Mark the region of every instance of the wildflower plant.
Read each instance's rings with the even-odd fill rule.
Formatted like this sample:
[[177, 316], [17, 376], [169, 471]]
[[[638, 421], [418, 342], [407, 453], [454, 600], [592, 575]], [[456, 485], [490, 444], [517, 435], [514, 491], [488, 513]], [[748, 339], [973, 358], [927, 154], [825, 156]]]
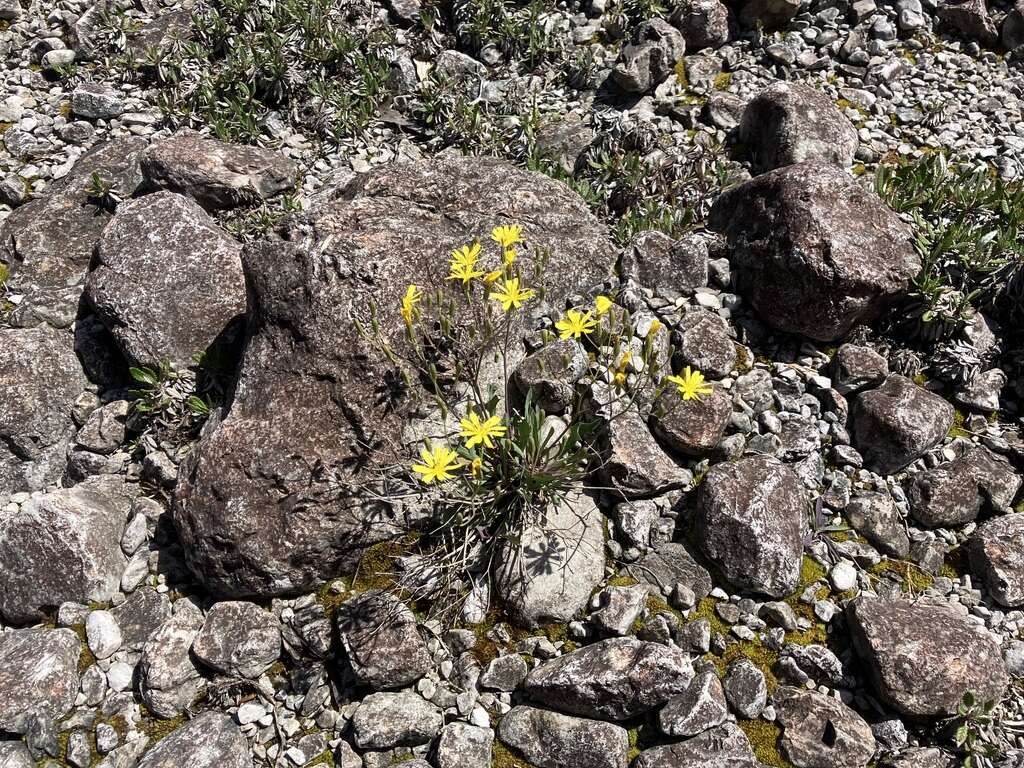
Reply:
[[[462, 244], [450, 252], [443, 285], [409, 284], [389, 309], [374, 307], [371, 327], [358, 326], [363, 336], [400, 370], [410, 392], [422, 392], [423, 406], [432, 410], [433, 433], [408, 449], [408, 464], [394, 469], [403, 499], [415, 498], [431, 513], [403, 585], [413, 599], [424, 598], [442, 614], [454, 618], [472, 583], [491, 579], [508, 553], [522, 547], [526, 532], [541, 530], [548, 537], [558, 537], [550, 522], [553, 510], [569, 506], [579, 493], [608, 491], [597, 482], [602, 462], [598, 436], [603, 424], [595, 412], [621, 414], [636, 403], [650, 403], [663, 387], [684, 386], [696, 401], [711, 391], [699, 372], [686, 369], [680, 386], [663, 366], [672, 353], [654, 342], [655, 333], [642, 342], [634, 337], [631, 315], [608, 296], [597, 296], [586, 306], [570, 307], [557, 318], [538, 319], [545, 295], [542, 279], [549, 255], [529, 245], [522, 227], [512, 224], [495, 227], [488, 238]], [[522, 355], [523, 337], [542, 324], [533, 358], [548, 360], [542, 375], [556, 380], [563, 369], [576, 371], [565, 383], [570, 402], [553, 405], [540, 387], [523, 386], [513, 373]], [[391, 312], [405, 330], [400, 341], [390, 340], [382, 330], [381, 314]], [[590, 407], [597, 391], [610, 396], [614, 402], [601, 401], [599, 409]]]

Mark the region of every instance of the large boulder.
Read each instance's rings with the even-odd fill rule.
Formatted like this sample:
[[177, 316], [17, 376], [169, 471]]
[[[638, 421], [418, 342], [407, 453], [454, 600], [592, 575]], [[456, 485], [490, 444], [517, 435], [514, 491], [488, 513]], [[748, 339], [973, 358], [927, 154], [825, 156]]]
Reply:
[[719, 0], [684, 0], [675, 9], [670, 18], [671, 23], [682, 32], [687, 50], [692, 53], [704, 48], [712, 47], [716, 48], [729, 42], [729, 11], [727, 6]]
[[33, 628], [0, 632], [0, 730], [16, 733], [25, 733], [37, 716], [49, 721], [62, 719], [74, 705], [79, 686], [78, 666], [81, 646], [78, 636], [72, 630]]
[[34, 329], [0, 329], [0, 497], [17, 492], [41, 490], [61, 478], [67, 463], [66, 452], [76, 429], [71, 416], [75, 400], [82, 394], [88, 383], [74, 351], [72, 335], [42, 326]]
[[663, 390], [654, 402], [649, 421], [652, 432], [671, 449], [685, 456], [701, 456], [715, 448], [722, 439], [732, 414], [732, 400], [721, 387], [712, 384], [712, 393], [699, 399], [685, 400], [674, 386]]
[[50, 324], [67, 325], [74, 317], [81, 289], [68, 287], [79, 286], [88, 269], [96, 243], [111, 216], [108, 210], [90, 201], [88, 192], [94, 172], [122, 197], [128, 197], [137, 190], [142, 181], [138, 159], [147, 143], [141, 138], [119, 138], [99, 145], [83, 155], [64, 179], [52, 185], [46, 195], [17, 208], [0, 226], [0, 262], [7, 263], [10, 273], [7, 287], [14, 292], [27, 294], [23, 303], [38, 305], [38, 313], [47, 318]]
[[[357, 331], [354, 320], [365, 318], [371, 301], [380, 308], [381, 331], [398, 351], [405, 350], [405, 327], [396, 308], [408, 283], [445, 285], [449, 250], [486, 235], [497, 223], [524, 222], [530, 245], [553, 254], [544, 271], [547, 301], [561, 309], [567, 295], [608, 275], [616, 257], [606, 231], [578, 196], [559, 182], [494, 161], [477, 158], [448, 158], [384, 167], [324, 196], [316, 208], [288, 219], [279, 231], [247, 250], [244, 260], [252, 301], [252, 318], [234, 401], [223, 420], [212, 419], [181, 472], [173, 515], [191, 568], [210, 589], [232, 596], [282, 594], [306, 588], [322, 579], [353, 568], [364, 548], [407, 528], [399, 509], [341, 492], [346, 479], [375, 464], [375, 454], [405, 463], [410, 455], [398, 441], [409, 402], [396, 392], [397, 372]], [[521, 248], [520, 261], [530, 275], [531, 256]]]
[[644, 93], [659, 84], [668, 76], [672, 74], [677, 63], [683, 57], [686, 47], [684, 36], [662, 18], [652, 18], [637, 27], [630, 44], [623, 47], [612, 71], [612, 79], [622, 90], [632, 93]]
[[1024, 513], [1016, 513], [995, 518], [981, 525], [970, 538], [967, 546], [972, 570], [984, 584], [994, 599], [1003, 606], [1018, 607], [1024, 604]]
[[625, 720], [653, 709], [686, 690], [694, 674], [689, 656], [678, 648], [626, 637], [611, 639], [592, 644], [540, 665], [529, 673], [523, 687], [526, 696], [548, 707], [584, 717], [612, 720]]
[[769, 323], [779, 329], [825, 342], [846, 334], [854, 325], [875, 319], [890, 299], [902, 294], [920, 268], [920, 260], [914, 248], [911, 230], [880, 198], [833, 164], [800, 163], [766, 173], [724, 192], [713, 205], [709, 220], [710, 228], [725, 233], [739, 291]]
[[927, 527], [951, 527], [965, 524], [976, 519], [983, 510], [1001, 513], [1009, 513], [1021, 484], [1021, 478], [1006, 460], [980, 446], [970, 450], [959, 458], [912, 476], [907, 493], [911, 513], [918, 522]]
[[397, 688], [412, 684], [432, 668], [432, 660], [425, 642], [419, 632], [415, 614], [391, 593], [378, 590], [370, 590], [342, 604], [335, 615], [339, 635], [348, 663], [357, 682], [375, 690]]
[[994, 21], [989, 11], [986, 0], [942, 0], [937, 7], [937, 16], [947, 26], [963, 37], [987, 45], [993, 45], [999, 40], [999, 34]]
[[413, 746], [429, 743], [443, 727], [443, 715], [439, 708], [412, 691], [373, 693], [362, 700], [353, 713], [351, 723], [356, 746], [362, 749], [388, 749], [399, 746]]
[[862, 455], [868, 467], [885, 475], [897, 472], [940, 443], [947, 434], [955, 416], [954, 408], [941, 397], [918, 386], [910, 380], [897, 374], [890, 374], [879, 387], [862, 393], [855, 398], [851, 415], [851, 432], [854, 444]]
[[875, 750], [875, 739], [870, 726], [854, 711], [840, 700], [817, 692], [790, 687], [781, 687], [772, 695], [778, 721], [782, 727], [781, 748], [786, 757], [798, 768], [864, 768], [872, 758]]
[[85, 603], [110, 601], [117, 592], [127, 561], [120, 547], [120, 541], [128, 518], [130, 499], [124, 494], [122, 484], [113, 478], [91, 480], [73, 487], [33, 497], [16, 509], [0, 511], [0, 613], [10, 623], [24, 623], [37, 620], [66, 601]]
[[838, 109], [831, 99], [815, 87], [794, 82], [778, 81], [769, 85], [747, 104], [739, 128], [739, 136], [756, 170], [762, 172], [794, 164], [807, 162], [832, 164], [845, 169], [851, 165], [858, 146], [858, 136], [854, 127]]
[[204, 712], [173, 731], [146, 753], [138, 764], [138, 768], [178, 768], [183, 765], [192, 768], [251, 768], [252, 764], [247, 741], [244, 734], [229, 716], [218, 712]]
[[204, 682], [192, 658], [191, 647], [204, 622], [201, 611], [186, 601], [179, 601], [174, 615], [163, 623], [149, 638], [143, 648], [137, 671], [140, 696], [150, 712], [158, 717], [166, 719], [174, 718], [191, 705], [204, 686]]
[[215, 604], [207, 614], [202, 627], [192, 644], [192, 653], [208, 667], [224, 674], [240, 677], [256, 679], [277, 659], [281, 651], [281, 629], [277, 616], [253, 603], [241, 601], [226, 601]]
[[1008, 684], [1007, 672], [997, 643], [983, 629], [971, 624], [945, 602], [922, 599], [913, 602], [897, 598], [875, 598], [862, 596], [847, 604], [847, 615], [854, 646], [874, 687], [884, 702], [910, 716], [946, 716], [955, 714], [964, 694], [971, 691], [979, 701], [999, 701]]
[[196, 357], [235, 332], [247, 306], [239, 243], [220, 229], [211, 216], [189, 198], [169, 192], [159, 192], [122, 203], [98, 242], [95, 264], [86, 281], [86, 296], [98, 316], [108, 328], [126, 358], [134, 364], [156, 368], [165, 360], [182, 369], [194, 363]]
[[580, 768], [625, 768], [628, 762], [629, 736], [625, 728], [611, 723], [575, 717], [527, 706], [516, 706], [502, 717], [498, 732], [501, 741], [514, 749], [531, 763], [539, 768], [561, 768], [566, 765]]
[[697, 502], [696, 529], [697, 540], [707, 556], [720, 567], [725, 578], [736, 587], [775, 597], [791, 595], [799, 581], [809, 500], [806, 492], [797, 474], [776, 460], [763, 456], [753, 456], [731, 463], [722, 463], [712, 467], [701, 484]]
[[571, 619], [585, 604], [604, 576], [604, 539], [605, 519], [592, 498], [581, 492], [568, 493], [560, 503], [546, 511], [544, 521], [526, 528], [516, 541], [506, 541], [500, 550], [496, 566], [496, 584], [506, 611], [517, 624], [531, 628], [554, 622], [562, 623]]
[[255, 203], [292, 188], [295, 184], [296, 168], [293, 162], [279, 152], [259, 147], [227, 144], [183, 129], [168, 138], [152, 144], [141, 157], [141, 167], [146, 183], [150, 188], [171, 190], [191, 197], [208, 210], [225, 209]]
[[437, 768], [491, 768], [494, 733], [490, 728], [477, 726], [459, 722], [451, 722], [442, 729], [437, 741], [435, 755]]
[[642, 752], [633, 763], [633, 768], [706, 768], [711, 765], [732, 768], [762, 768], [762, 764], [757, 760], [747, 736], [735, 723], [728, 722], [715, 728], [710, 729], [693, 738], [684, 741], [651, 748]]

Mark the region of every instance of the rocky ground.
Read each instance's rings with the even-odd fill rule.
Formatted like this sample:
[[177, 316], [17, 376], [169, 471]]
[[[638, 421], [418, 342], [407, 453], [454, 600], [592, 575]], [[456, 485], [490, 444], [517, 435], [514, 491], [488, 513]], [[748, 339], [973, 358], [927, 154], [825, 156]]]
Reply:
[[[0, 766], [355, 766], [673, 768], [704, 765], [834, 767], [1018, 766], [1024, 759], [1024, 513], [1021, 502], [1021, 236], [1014, 226], [942, 238], [963, 212], [1024, 224], [1023, 8], [966, 0], [781, 0], [500, 4], [489, 0], [279, 3], [0, 2], [0, 283]], [[395, 586], [417, 567], [416, 532], [426, 525], [422, 499], [352, 494], [351, 480], [392, 450], [406, 463], [431, 414], [405, 407], [400, 382], [355, 326], [370, 306], [395, 307], [408, 282], [442, 282], [449, 251], [512, 221], [523, 225], [530, 249], [549, 252], [543, 300], [529, 306], [513, 378], [521, 389], [572, 393], [578, 376], [539, 375], [533, 333], [602, 293], [629, 312], [635, 348], [654, 343], [675, 369], [698, 367], [714, 385], [708, 397], [666, 410], [649, 401], [602, 425], [603, 464], [567, 516], [563, 541], [541, 537], [530, 557], [554, 567], [469, 575], [469, 599], [451, 615]], [[965, 173], [937, 206], [942, 157]], [[971, 263], [995, 243], [1013, 258], [999, 268]], [[384, 334], [400, 334], [398, 315], [382, 314]]]

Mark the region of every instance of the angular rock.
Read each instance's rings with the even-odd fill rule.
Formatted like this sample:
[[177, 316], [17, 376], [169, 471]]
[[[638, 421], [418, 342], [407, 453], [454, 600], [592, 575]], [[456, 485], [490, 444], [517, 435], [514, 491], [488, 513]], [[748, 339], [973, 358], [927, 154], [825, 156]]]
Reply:
[[86, 282], [86, 298], [112, 334], [127, 359], [135, 364], [155, 368], [165, 359], [181, 369], [194, 363], [195, 358], [235, 331], [246, 306], [240, 244], [221, 230], [207, 213], [187, 197], [167, 192], [160, 192], [122, 203], [98, 243], [96, 263]]
[[491, 768], [494, 733], [491, 729], [470, 725], [465, 723], [453, 722], [443, 728], [438, 739], [436, 750], [436, 768]]
[[591, 614], [590, 621], [603, 635], [625, 636], [631, 632], [633, 624], [645, 609], [648, 595], [648, 588], [642, 584], [633, 586], [609, 586], [602, 591], [599, 596], [601, 608]]
[[817, 692], [790, 687], [782, 687], [775, 692], [773, 700], [782, 729], [781, 748], [786, 757], [798, 768], [864, 768], [872, 758], [876, 744], [871, 728], [858, 714], [837, 699]]
[[921, 267], [913, 246], [910, 228], [882, 200], [832, 164], [800, 163], [771, 171], [724, 192], [711, 208], [709, 227], [725, 234], [739, 291], [770, 324], [781, 330], [800, 334], [825, 342], [846, 334], [855, 324], [873, 321], [891, 299], [902, 294]]
[[943, 0], [937, 6], [937, 15], [939, 19], [952, 29], [967, 39], [973, 40], [985, 45], [994, 45], [1000, 37], [988, 9], [986, 0]]
[[141, 587], [132, 592], [125, 602], [113, 607], [111, 611], [121, 630], [123, 648], [132, 651], [141, 651], [151, 634], [157, 630], [171, 614], [171, 605], [168, 598], [151, 587]]
[[723, 683], [726, 700], [733, 711], [740, 717], [747, 719], [756, 719], [764, 709], [767, 701], [767, 685], [764, 672], [748, 659], [740, 658], [730, 663], [727, 668]]
[[581, 345], [572, 338], [552, 342], [525, 358], [513, 372], [513, 380], [521, 394], [532, 393], [533, 401], [550, 414], [561, 414], [572, 404], [574, 396], [574, 386], [588, 369], [587, 354]]
[[87, 381], [74, 351], [71, 335], [44, 327], [30, 329], [0, 329], [0, 497], [17, 492], [41, 490], [59, 479], [65, 468], [67, 447], [74, 432], [72, 417], [74, 403], [87, 386]]
[[851, 432], [854, 444], [863, 456], [867, 466], [880, 473], [890, 474], [898, 471], [940, 443], [947, 434], [954, 418], [954, 408], [941, 397], [925, 390], [903, 376], [891, 373], [879, 387], [862, 393], [855, 398], [851, 416]]
[[547, 512], [544, 524], [527, 528], [522, 534], [518, 543], [509, 541], [500, 550], [496, 567], [496, 584], [509, 615], [520, 625], [532, 628], [553, 622], [564, 623], [573, 617], [585, 604], [604, 576], [604, 518], [591, 497], [583, 493], [567, 494], [561, 505]]
[[139, 691], [143, 701], [151, 712], [158, 717], [168, 719], [175, 717], [191, 704], [203, 687], [203, 681], [190, 656], [190, 649], [203, 624], [203, 618], [200, 611], [195, 607], [179, 608], [176, 613], [151, 635], [144, 646], [138, 668]]
[[122, 643], [122, 637], [120, 629], [112, 614], [105, 610], [97, 610], [89, 613], [85, 626], [87, 642], [90, 650], [97, 659], [107, 659], [119, 649]]
[[673, 12], [670, 18], [671, 23], [681, 31], [685, 40], [686, 50], [693, 52], [706, 48], [716, 48], [729, 42], [729, 10], [720, 0], [684, 0]]
[[26, 733], [36, 717], [49, 721], [62, 719], [72, 708], [79, 688], [78, 666], [81, 646], [78, 636], [72, 630], [32, 628], [17, 630], [13, 629], [0, 633], [0, 730], [21, 734]]
[[589, 645], [538, 666], [527, 676], [523, 689], [529, 698], [548, 707], [579, 716], [613, 720], [625, 720], [653, 709], [686, 690], [694, 673], [688, 655], [677, 648], [630, 638], [613, 638]]
[[118, 400], [100, 407], [93, 411], [75, 437], [77, 446], [93, 453], [104, 455], [108, 455], [117, 450], [124, 441], [127, 432], [126, 423], [132, 406], [127, 400]]
[[728, 707], [724, 690], [716, 672], [708, 671], [696, 675], [685, 692], [669, 700], [659, 713], [659, 726], [662, 732], [671, 737], [691, 737], [722, 724], [728, 717]]
[[750, 156], [755, 170], [762, 172], [798, 163], [832, 164], [844, 169], [851, 167], [859, 142], [856, 129], [839, 110], [832, 100], [815, 87], [793, 82], [776, 81], [762, 91], [748, 103], [739, 127], [739, 136]]
[[516, 706], [502, 717], [498, 731], [501, 741], [514, 749], [538, 768], [560, 768], [571, 765], [581, 768], [625, 768], [628, 762], [629, 736], [625, 728], [609, 723], [569, 716], [527, 706]]
[[[561, 309], [568, 294], [607, 277], [616, 258], [606, 231], [580, 198], [562, 184], [492, 159], [441, 158], [383, 167], [325, 195], [316, 208], [288, 219], [275, 234], [248, 249], [244, 261], [254, 304], [235, 400], [223, 421], [212, 420], [182, 468], [173, 515], [192, 571], [207, 587], [230, 597], [291, 593], [353, 569], [365, 548], [407, 529], [400, 510], [361, 498], [339, 498], [335, 472], [347, 478], [376, 463], [365, 446], [380, 443], [381, 460], [406, 462], [410, 456], [387, 448], [401, 435], [408, 404], [381, 397], [397, 374], [359, 334], [351, 320], [371, 303], [393, 309], [412, 277], [445, 285], [448, 252], [510, 221], [529, 222], [525, 232], [532, 246], [560, 255], [545, 266], [546, 300]], [[381, 313], [382, 332], [397, 350], [404, 350], [405, 326], [396, 310]], [[529, 274], [532, 258], [525, 251], [519, 255]], [[309, 467], [325, 468], [311, 478]]]
[[724, 577], [734, 586], [774, 597], [783, 597], [792, 593], [799, 581], [803, 550], [803, 539], [809, 507], [807, 494], [799, 478], [791, 469], [770, 457], [756, 456], [716, 465], [708, 472], [699, 490], [696, 521], [697, 540], [707, 556], [721, 568]]
[[[35, 768], [36, 763], [26, 745], [20, 741], [4, 741], [0, 743], [0, 765], [3, 768]], [[87, 760], [78, 768], [84, 768], [89, 765]], [[87, 758], [91, 756], [91, 747], [86, 756]], [[20, 13], [20, 4], [18, 8]]]
[[1001, 38], [1003, 46], [1008, 50], [1012, 51], [1024, 45], [1024, 2], [1017, 0], [1013, 7], [1006, 16], [1003, 22], [1001, 30]]
[[112, 478], [92, 480], [76, 486], [31, 498], [16, 511], [0, 511], [0, 613], [10, 623], [25, 623], [39, 619], [46, 610], [55, 608], [65, 601], [84, 603], [109, 601], [117, 591], [126, 562], [119, 543], [127, 518], [130, 501], [124, 494], [121, 482]]
[[681, 583], [693, 591], [696, 599], [701, 599], [709, 594], [713, 586], [710, 575], [706, 569], [698, 563], [685, 544], [677, 542], [667, 542], [659, 545], [638, 562], [627, 567], [627, 573], [642, 583], [649, 584], [659, 593], [664, 593]]
[[628, 546], [633, 546], [646, 550], [650, 544], [651, 527], [660, 519], [662, 504], [656, 499], [641, 499], [624, 501], [616, 505], [613, 511], [612, 516], [616, 523], [622, 541]]
[[124, 111], [124, 105], [120, 94], [113, 88], [97, 83], [86, 82], [76, 87], [71, 96], [71, 109], [74, 114], [87, 119], [100, 119], [107, 120], [120, 116]]
[[218, 712], [204, 712], [173, 731], [144, 754], [137, 768], [179, 768], [184, 765], [193, 768], [251, 768], [252, 762], [246, 737], [229, 716]]
[[347, 660], [358, 683], [377, 690], [403, 687], [412, 684], [432, 667], [432, 658], [418, 629], [416, 619], [411, 610], [389, 592], [370, 590], [342, 604], [335, 615], [338, 632]]
[[487, 668], [480, 676], [479, 683], [482, 688], [493, 690], [509, 692], [514, 691], [524, 680], [528, 672], [528, 668], [521, 655], [514, 653], [496, 657], [491, 661]]
[[979, 701], [1000, 700], [1009, 680], [998, 646], [984, 630], [975, 627], [943, 601], [933, 601], [923, 598], [913, 602], [897, 598], [873, 598], [862, 596], [847, 604], [846, 612], [855, 648], [875, 689], [883, 701], [903, 713], [912, 716], [946, 716], [955, 713], [964, 693], [971, 691]]
[[643, 287], [657, 291], [658, 295], [673, 300], [681, 296], [693, 294], [694, 289], [706, 286], [708, 282], [708, 244], [706, 239], [694, 236], [685, 236], [678, 241], [659, 231], [644, 231], [634, 236], [623, 250], [621, 265], [621, 274], [624, 279], [631, 279]]
[[994, 599], [1003, 606], [1018, 607], [1024, 604], [1024, 513], [1015, 513], [993, 519], [979, 526], [975, 532], [968, 540], [967, 546], [972, 570], [978, 579], [983, 582]]
[[277, 617], [253, 603], [234, 601], [216, 603], [207, 614], [202, 628], [193, 641], [192, 651], [199, 660], [209, 667], [224, 674], [256, 680], [281, 654], [281, 630]]
[[676, 344], [676, 367], [690, 366], [704, 373], [708, 378], [719, 379], [728, 375], [736, 364], [736, 348], [730, 336], [727, 323], [717, 314], [706, 310], [691, 310], [686, 313], [678, 325]]
[[747, 737], [741, 729], [733, 723], [726, 723], [718, 727], [707, 731], [694, 738], [668, 745], [655, 747], [642, 752], [632, 764], [632, 768], [705, 768], [711, 765], [729, 766], [727, 768], [762, 768], [761, 764], [756, 758]]
[[293, 162], [280, 153], [269, 149], [243, 145], [230, 145], [184, 129], [168, 138], [152, 144], [141, 157], [141, 169], [149, 188], [168, 190], [189, 196], [208, 210], [228, 209], [270, 198], [293, 187], [295, 182], [296, 168]]
[[631, 93], [645, 93], [657, 85], [674, 71], [675, 65], [685, 54], [685, 41], [681, 33], [664, 20], [659, 18], [654, 18], [640, 25], [635, 32], [632, 43], [623, 48], [612, 71], [612, 77], [617, 85], [623, 90]]
[[1005, 513], [1010, 511], [1021, 484], [1021, 478], [1006, 460], [979, 446], [970, 450], [959, 458], [912, 476], [907, 492], [911, 513], [918, 522], [927, 527], [953, 527], [975, 520], [982, 511]]
[[774, 29], [784, 27], [805, 5], [804, 0], [745, 0], [740, 7], [738, 16], [742, 25], [748, 27], [761, 26], [766, 29]]
[[713, 392], [698, 399], [684, 400], [675, 387], [668, 387], [659, 396], [652, 409], [649, 422], [652, 432], [670, 448], [686, 456], [701, 456], [716, 447], [722, 439], [732, 413], [732, 400], [718, 385], [713, 385]]
[[851, 344], [843, 344], [837, 350], [831, 362], [833, 386], [841, 395], [850, 395], [879, 384], [889, 375], [888, 363], [885, 358], [870, 347]]
[[443, 716], [441, 710], [414, 692], [405, 691], [396, 693], [384, 692], [373, 693], [362, 700], [352, 716], [352, 727], [356, 746], [362, 749], [389, 749], [399, 746], [414, 746], [427, 743], [435, 737], [443, 726]]
[[843, 512], [851, 526], [884, 555], [897, 558], [904, 558], [909, 554], [910, 544], [905, 523], [889, 493], [863, 492], [852, 498]]

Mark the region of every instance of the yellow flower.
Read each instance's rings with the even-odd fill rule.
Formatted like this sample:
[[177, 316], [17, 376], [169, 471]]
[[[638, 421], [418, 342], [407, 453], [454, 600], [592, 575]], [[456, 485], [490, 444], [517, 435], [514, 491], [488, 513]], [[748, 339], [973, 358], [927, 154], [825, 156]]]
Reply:
[[616, 371], [613, 376], [613, 384], [615, 388], [621, 390], [625, 388], [626, 384], [627, 377], [625, 371]]
[[560, 339], [578, 338], [593, 331], [597, 325], [597, 321], [591, 316], [591, 312], [582, 313], [571, 309], [566, 312], [566, 317], [556, 322], [556, 327], [560, 332]]
[[691, 370], [690, 366], [686, 366], [682, 376], [667, 376], [666, 379], [676, 385], [678, 393], [682, 396], [684, 401], [693, 400], [701, 400], [704, 395], [710, 395], [713, 391], [712, 386], [706, 382], [705, 378], [701, 372], [695, 370]]
[[513, 246], [508, 246], [504, 251], [503, 258], [505, 267], [510, 267], [515, 260], [517, 256], [517, 249]]
[[618, 389], [624, 389], [627, 377], [626, 370], [632, 359], [632, 350], [626, 349], [623, 353], [621, 358], [616, 368], [612, 370], [613, 376], [613, 385]]
[[419, 288], [415, 285], [409, 285], [402, 300], [401, 310], [401, 314], [407, 325], [411, 325], [415, 314], [415, 308], [422, 298], [422, 294]]
[[662, 325], [658, 319], [653, 319], [651, 324], [647, 333], [646, 337], [649, 339], [653, 339], [654, 337], [662, 327]]
[[420, 454], [423, 464], [412, 464], [411, 469], [422, 476], [422, 481], [426, 484], [453, 479], [453, 472], [464, 465], [457, 460], [457, 454], [446, 446], [437, 446], [430, 449], [426, 447], [421, 450]]
[[522, 241], [521, 235], [522, 231], [521, 226], [515, 224], [510, 225], [501, 225], [494, 228], [491, 235], [492, 239], [503, 247], [506, 251], [510, 249], [517, 243]]
[[474, 458], [471, 462], [470, 467], [470, 471], [473, 477], [479, 477], [482, 473], [482, 459], [478, 458]]
[[608, 297], [603, 295], [598, 295], [595, 300], [596, 314], [600, 316], [607, 312], [613, 304], [613, 300]]
[[523, 303], [534, 296], [535, 292], [531, 289], [521, 289], [519, 283], [519, 278], [507, 278], [498, 288], [495, 292], [490, 293], [490, 298], [501, 303], [503, 310], [507, 312], [513, 307], [518, 309]]
[[488, 285], [490, 285], [500, 277], [502, 276], [502, 270], [494, 270], [484, 275], [484, 282]]
[[453, 262], [451, 266], [451, 271], [447, 278], [451, 280], [461, 280], [464, 285], [469, 283], [473, 278], [485, 276], [483, 272], [476, 269], [473, 263], [457, 263]]
[[451, 262], [452, 268], [459, 264], [465, 264], [471, 266], [475, 266], [482, 246], [477, 242], [475, 242], [471, 245], [464, 245], [459, 248], [451, 252]]
[[469, 448], [481, 443], [488, 448], [495, 448], [492, 438], [504, 436], [508, 429], [501, 424], [501, 419], [497, 416], [492, 416], [482, 422], [477, 413], [472, 412], [467, 419], [460, 420], [461, 429], [460, 436], [468, 438], [465, 445]]

